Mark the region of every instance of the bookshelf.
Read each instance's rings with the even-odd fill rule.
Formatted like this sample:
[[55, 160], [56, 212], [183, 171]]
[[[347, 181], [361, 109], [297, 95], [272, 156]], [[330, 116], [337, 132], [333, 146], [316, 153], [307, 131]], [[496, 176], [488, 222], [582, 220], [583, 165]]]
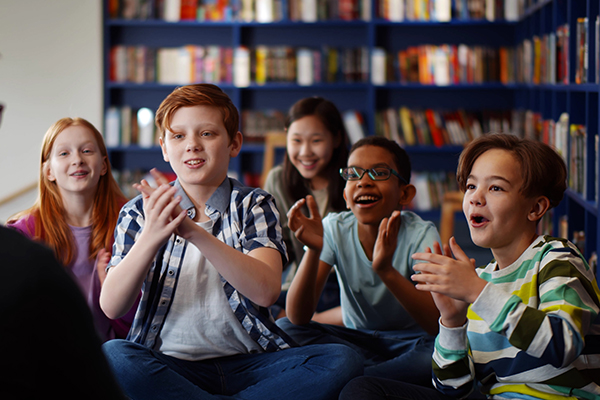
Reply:
[[[594, 31], [599, 8], [599, 0], [527, 0], [481, 1], [338, 0], [352, 10], [350, 15], [317, 7], [316, 14], [307, 16], [298, 10], [298, 4], [337, 4], [320, 0], [255, 0], [272, 12], [263, 23], [255, 18], [229, 9], [219, 20], [181, 20], [170, 23], [156, 16], [145, 19], [115, 14], [115, 5], [137, 3], [129, 0], [105, 0], [103, 24], [104, 46], [104, 108], [130, 106], [133, 110], [145, 106], [155, 111], [161, 101], [179, 84], [144, 80], [139, 84], [128, 78], [114, 79], [114, 46], [144, 46], [153, 49], [193, 46], [229, 48], [235, 54], [236, 49], [245, 48], [253, 55], [259, 46], [273, 52], [291, 50], [296, 57], [301, 47], [321, 54], [321, 69], [315, 68], [309, 84], [298, 84], [298, 77], [266, 76], [252, 68], [246, 83], [236, 85], [232, 72], [222, 71], [217, 84], [228, 94], [241, 112], [277, 110], [285, 112], [295, 101], [305, 96], [320, 95], [333, 101], [342, 112], [354, 110], [362, 116], [365, 135], [386, 134], [381, 115], [385, 109], [442, 110], [471, 112], [494, 111], [512, 113], [505, 121], [514, 133], [531, 135], [542, 138], [543, 133], [535, 129], [546, 121], [558, 122], [563, 112], [569, 115], [569, 125], [578, 124], [585, 127], [584, 189], [569, 189], [563, 202], [553, 215], [551, 224], [557, 235], [559, 227], [566, 228], [570, 240], [579, 231], [585, 231], [584, 252], [587, 258], [598, 249], [598, 204], [596, 192], [599, 165], [595, 150], [600, 115], [596, 72], [599, 63], [594, 56], [597, 42]], [[445, 51], [449, 58], [461, 54], [483, 54], [487, 57], [479, 60], [469, 79], [458, 75], [459, 65], [450, 63], [440, 67], [449, 74], [422, 76], [409, 81], [398, 55], [410, 48], [436, 52]], [[454, 171], [463, 144], [446, 142], [442, 147], [420, 143], [405, 147], [411, 156], [415, 171]], [[159, 148], [118, 144], [109, 148], [114, 170], [145, 169], [155, 166], [165, 168]], [[230, 162], [230, 171], [248, 184], [254, 183], [248, 173], [260, 176], [262, 161], [262, 144], [247, 135], [241, 154]], [[544, 39], [568, 44], [568, 71], [564, 80], [557, 68], [535, 64], [536, 46], [549, 44]], [[586, 83], [576, 84], [576, 35], [578, 19], [588, 18], [588, 47]], [[338, 50], [338, 69], [328, 75], [322, 69], [329, 62], [324, 47]], [[354, 69], [346, 70], [341, 60], [348, 49], [355, 51]], [[418, 13], [413, 7], [416, 3], [430, 5], [427, 15]], [[560, 42], [559, 27], [569, 26], [569, 36]], [[232, 1], [219, 3], [244, 6], [252, 1]], [[572, 144], [566, 138], [565, 154], [570, 154]], [[448, 12], [442, 12], [435, 7], [448, 4]], [[205, 10], [201, 13], [205, 19], [214, 11]], [[486, 4], [501, 5], [495, 9], [485, 8]], [[398, 5], [404, 6], [403, 14], [398, 15]], [[496, 126], [483, 121], [484, 129]], [[237, 64], [226, 57], [226, 64]], [[252, 55], [251, 66], [257, 63]]]

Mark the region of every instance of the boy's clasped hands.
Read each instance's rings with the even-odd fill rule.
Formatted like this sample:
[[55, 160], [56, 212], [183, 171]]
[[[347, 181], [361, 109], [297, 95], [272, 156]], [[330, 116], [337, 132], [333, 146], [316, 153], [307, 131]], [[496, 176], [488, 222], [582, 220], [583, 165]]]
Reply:
[[466, 323], [468, 306], [475, 301], [487, 283], [476, 274], [475, 267], [475, 260], [468, 257], [457, 243], [453, 236], [449, 241], [449, 245], [444, 245], [443, 250], [437, 241], [432, 252], [428, 247], [427, 252], [413, 254], [411, 258], [425, 262], [415, 264], [413, 269], [421, 273], [413, 274], [411, 279], [417, 283], [416, 289], [431, 292], [434, 301], [440, 313], [442, 325], [450, 328], [462, 326]]

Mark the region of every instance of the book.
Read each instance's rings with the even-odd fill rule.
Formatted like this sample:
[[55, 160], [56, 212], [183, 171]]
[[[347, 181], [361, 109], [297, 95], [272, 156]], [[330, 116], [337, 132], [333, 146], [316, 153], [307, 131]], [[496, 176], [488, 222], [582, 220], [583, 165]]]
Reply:
[[181, 17], [181, 0], [164, 0], [164, 12], [163, 19], [168, 22], [176, 22], [180, 21]]
[[136, 114], [137, 116], [137, 123], [138, 129], [137, 142], [139, 146], [144, 148], [148, 148], [152, 147], [155, 143], [154, 118], [154, 112], [148, 108], [143, 107], [138, 110]]
[[576, 28], [576, 44], [577, 66], [575, 72], [575, 83], [580, 84], [587, 83], [588, 63], [588, 21], [587, 16], [583, 18], [578, 18]]
[[371, 56], [371, 82], [375, 85], [384, 85], [386, 82], [386, 51], [382, 48], [373, 48]]
[[234, 77], [233, 82], [236, 87], [248, 87], [250, 84], [250, 53], [248, 47], [241, 46], [235, 49], [234, 54], [233, 63]]
[[352, 144], [365, 137], [365, 133], [363, 125], [363, 121], [362, 117], [360, 113], [354, 110], [350, 110], [343, 112], [343, 122], [349, 137], [351, 145]]
[[296, 55], [297, 65], [297, 84], [301, 86], [311, 86], [314, 82], [313, 56], [313, 52], [311, 50], [306, 48], [299, 48]]
[[104, 136], [105, 144], [107, 148], [115, 147], [120, 145], [120, 112], [117, 106], [111, 106], [105, 111], [104, 132]]

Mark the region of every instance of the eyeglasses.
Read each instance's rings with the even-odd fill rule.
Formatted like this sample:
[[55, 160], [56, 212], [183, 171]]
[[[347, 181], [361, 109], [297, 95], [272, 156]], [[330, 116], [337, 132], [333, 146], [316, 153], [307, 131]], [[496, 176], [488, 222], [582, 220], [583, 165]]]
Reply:
[[365, 169], [360, 167], [349, 167], [340, 169], [340, 174], [344, 180], [349, 181], [358, 181], [367, 173], [371, 180], [375, 181], [379, 181], [388, 180], [392, 174], [406, 184], [406, 180], [400, 176], [398, 172], [390, 168], [384, 167], [377, 167], [369, 169]]

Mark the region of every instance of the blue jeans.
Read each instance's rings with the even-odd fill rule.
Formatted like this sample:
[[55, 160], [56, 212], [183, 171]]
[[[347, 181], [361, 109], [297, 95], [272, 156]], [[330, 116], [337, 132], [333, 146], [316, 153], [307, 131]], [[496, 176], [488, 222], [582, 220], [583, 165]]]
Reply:
[[[363, 376], [354, 379], [346, 385], [339, 396], [339, 400], [449, 400], [455, 398], [445, 395], [433, 388], [428, 388], [408, 383], [381, 378]], [[472, 400], [481, 399], [485, 399], [485, 397], [479, 393], [473, 393], [467, 398]]]
[[344, 327], [311, 322], [305, 325], [293, 325], [288, 318], [283, 318], [276, 321], [278, 325], [300, 345], [334, 343], [345, 344], [363, 356], [365, 375], [374, 376], [413, 383], [424, 386], [432, 387], [432, 357], [435, 337], [419, 331], [379, 331], [351, 329]]
[[103, 349], [116, 377], [125, 392], [130, 398], [146, 400], [157, 399], [242, 399], [249, 400], [284, 399], [288, 400], [303, 399], [327, 400], [336, 399], [344, 385], [353, 378], [363, 374], [362, 360], [358, 354], [345, 346], [338, 345], [298, 347], [271, 353], [244, 354], [200, 361], [187, 361], [167, 356], [139, 344], [124, 340], [110, 340], [103, 345]]

